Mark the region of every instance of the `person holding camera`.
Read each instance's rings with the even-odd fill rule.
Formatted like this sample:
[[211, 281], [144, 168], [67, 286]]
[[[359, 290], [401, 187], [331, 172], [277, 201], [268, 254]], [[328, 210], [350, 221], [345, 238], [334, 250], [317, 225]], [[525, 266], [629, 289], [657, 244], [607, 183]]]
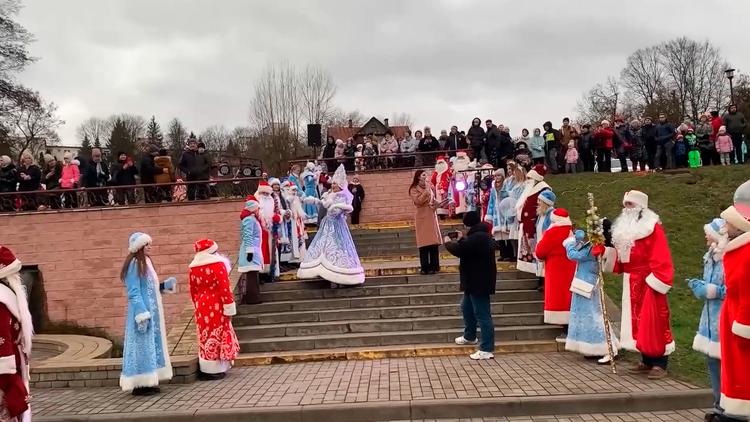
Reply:
[[439, 247], [441, 243], [441, 235], [436, 211], [439, 206], [447, 204], [445, 201], [439, 203], [436, 198], [436, 193], [434, 187], [429, 183], [426, 172], [420, 169], [415, 171], [413, 180], [408, 192], [416, 208], [415, 225], [416, 242], [419, 250], [421, 271], [421, 275], [434, 274], [440, 271], [439, 254]]
[[464, 215], [463, 224], [469, 229], [465, 236], [460, 232], [454, 232], [444, 238], [446, 249], [453, 255], [459, 258], [460, 288], [464, 294], [461, 305], [464, 322], [464, 334], [455, 339], [456, 344], [461, 345], [477, 344], [477, 324], [481, 330], [481, 341], [478, 351], [469, 356], [474, 360], [494, 359], [494, 327], [491, 311], [490, 296], [495, 293], [497, 273], [495, 254], [495, 241], [491, 234], [489, 225], [481, 221], [479, 213], [471, 210]]

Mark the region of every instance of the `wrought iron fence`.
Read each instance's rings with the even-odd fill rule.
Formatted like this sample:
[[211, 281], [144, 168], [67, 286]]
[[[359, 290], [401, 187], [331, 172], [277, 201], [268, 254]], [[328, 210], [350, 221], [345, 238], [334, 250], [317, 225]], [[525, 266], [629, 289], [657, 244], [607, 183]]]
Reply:
[[213, 200], [231, 200], [242, 199], [256, 191], [260, 178], [238, 178], [201, 181], [180, 181], [171, 183], [92, 187], [88, 188], [42, 190], [23, 192], [10, 192], [0, 193], [0, 213], [6, 213], [103, 207], [159, 205], [163, 204]]
[[310, 158], [291, 160], [289, 162], [290, 169], [294, 164], [298, 165], [302, 168], [311, 161], [325, 165], [328, 172], [333, 172], [340, 164], [344, 164], [347, 171], [368, 172], [380, 172], [390, 170], [398, 170], [431, 167], [435, 165], [438, 156], [443, 156], [450, 157], [454, 156], [459, 152], [466, 152], [469, 158], [473, 160], [474, 152], [470, 149], [460, 150], [404, 153], [382, 154], [371, 156], [336, 158]]

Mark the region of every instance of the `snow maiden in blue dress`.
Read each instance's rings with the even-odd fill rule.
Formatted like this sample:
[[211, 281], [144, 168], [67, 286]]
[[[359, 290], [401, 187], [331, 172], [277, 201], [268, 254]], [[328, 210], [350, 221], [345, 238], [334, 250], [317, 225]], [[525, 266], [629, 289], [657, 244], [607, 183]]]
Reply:
[[174, 292], [176, 281], [173, 277], [168, 278], [164, 283], [160, 283], [149, 256], [152, 240], [149, 235], [137, 232], [130, 235], [128, 248], [129, 253], [122, 266], [121, 277], [127, 290], [128, 308], [125, 324], [125, 333], [123, 349], [122, 371], [120, 379], [120, 385], [123, 391], [131, 392], [135, 395], [151, 395], [159, 392], [158, 386], [160, 381], [171, 380], [173, 373], [166, 338], [166, 332], [161, 295], [161, 291]]
[[719, 322], [722, 304], [726, 293], [724, 281], [723, 256], [728, 240], [726, 223], [723, 219], [717, 218], [710, 223], [705, 225], [704, 230], [709, 248], [704, 257], [704, 270], [702, 278], [688, 280], [688, 284], [696, 297], [706, 301], [701, 313], [698, 330], [693, 343], [693, 349], [707, 356], [707, 362], [714, 398], [714, 406], [717, 413], [722, 413], [719, 403], [720, 399], [721, 349], [719, 334]]
[[298, 271], [298, 277], [302, 279], [319, 277], [338, 285], [358, 285], [364, 283], [365, 275], [346, 220], [346, 215], [354, 209], [351, 204], [352, 195], [347, 188], [347, 181], [344, 166], [340, 165], [331, 179], [331, 190], [324, 195], [322, 200], [318, 201], [308, 197], [304, 201], [313, 203], [320, 202], [327, 211], [326, 216], [322, 219], [318, 230], [308, 249]]
[[[585, 232], [577, 229], [574, 236], [564, 242], [568, 258], [577, 263], [576, 273], [571, 285], [572, 296], [568, 332], [565, 344], [566, 350], [592, 357], [604, 357], [598, 362], [604, 364], [609, 363], [607, 342], [604, 327], [605, 326], [600, 302], [599, 275], [599, 265], [597, 257], [592, 253], [592, 245], [585, 242]], [[619, 342], [610, 326], [610, 336], [615, 357], [619, 348]]]
[[[304, 197], [318, 199], [320, 198], [317, 187], [318, 181], [318, 176], [315, 170], [315, 164], [312, 162], [308, 162], [304, 170], [300, 176], [304, 185]], [[311, 201], [309, 202], [305, 202], [304, 209], [306, 215], [304, 223], [309, 225], [318, 223], [318, 207], [316, 201]]]

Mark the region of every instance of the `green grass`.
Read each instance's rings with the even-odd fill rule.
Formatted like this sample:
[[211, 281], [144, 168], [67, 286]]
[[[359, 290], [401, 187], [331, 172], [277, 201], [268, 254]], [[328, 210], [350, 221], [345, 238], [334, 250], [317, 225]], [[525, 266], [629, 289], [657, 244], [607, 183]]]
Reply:
[[[675, 376], [700, 385], [708, 385], [705, 356], [692, 350], [692, 344], [703, 303], [695, 298], [687, 286], [685, 278], [702, 276], [702, 257], [706, 250], [703, 225], [719, 215], [731, 203], [734, 191], [740, 184], [750, 179], [750, 166], [734, 166], [730, 167], [708, 167], [681, 174], [599, 174], [550, 176], [547, 180], [557, 195], [558, 201], [556, 206], [566, 208], [577, 226], [584, 226], [585, 211], [588, 207], [587, 192], [593, 193], [601, 215], [613, 218], [620, 213], [623, 194], [628, 190], [637, 189], [649, 194], [650, 207], [659, 214], [667, 234], [675, 269], [674, 287], [669, 294], [672, 330], [677, 344], [677, 350], [670, 358], [670, 372]], [[616, 303], [620, 303], [622, 288], [621, 277], [607, 276], [606, 291]]]

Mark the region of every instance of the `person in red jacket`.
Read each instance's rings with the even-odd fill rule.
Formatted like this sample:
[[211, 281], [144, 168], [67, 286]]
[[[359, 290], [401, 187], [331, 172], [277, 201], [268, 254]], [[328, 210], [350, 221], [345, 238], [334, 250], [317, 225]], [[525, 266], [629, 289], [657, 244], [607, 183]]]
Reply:
[[720, 163], [719, 155], [715, 147], [715, 142], [718, 135], [721, 127], [724, 124], [722, 119], [720, 116], [718, 111], [711, 111], [711, 118], [712, 134], [708, 137], [714, 147], [712, 149], [712, 160], [714, 165], [719, 165]]
[[543, 181], [547, 171], [546, 165], [538, 164], [532, 170], [527, 173], [524, 190], [516, 204], [516, 215], [520, 222], [519, 235], [518, 233], [519, 244], [517, 270], [537, 275], [537, 264], [534, 254], [536, 243], [536, 229], [538, 198], [540, 193], [545, 190], [551, 190], [550, 186]]
[[31, 351], [33, 330], [32, 321], [28, 306], [26, 292], [20, 277], [21, 263], [8, 248], [1, 246], [0, 251], [0, 391], [2, 395], [0, 399], [0, 421], [31, 421], [31, 413], [29, 407], [29, 355]]
[[597, 167], [599, 173], [606, 173], [611, 172], [611, 155], [614, 142], [614, 131], [610, 126], [610, 122], [607, 120], [603, 120], [599, 128], [595, 131], [593, 136], [595, 142]]
[[566, 249], [563, 244], [572, 234], [573, 226], [568, 213], [565, 209], [558, 208], [552, 213], [551, 224], [537, 245], [535, 253], [539, 260], [544, 260], [544, 278], [545, 282], [544, 297], [544, 322], [548, 324], [561, 325], [565, 327], [564, 334], [557, 338], [558, 342], [565, 343], [567, 335], [567, 327], [569, 320], [571, 297], [571, 284], [575, 274], [576, 263], [568, 259]]

